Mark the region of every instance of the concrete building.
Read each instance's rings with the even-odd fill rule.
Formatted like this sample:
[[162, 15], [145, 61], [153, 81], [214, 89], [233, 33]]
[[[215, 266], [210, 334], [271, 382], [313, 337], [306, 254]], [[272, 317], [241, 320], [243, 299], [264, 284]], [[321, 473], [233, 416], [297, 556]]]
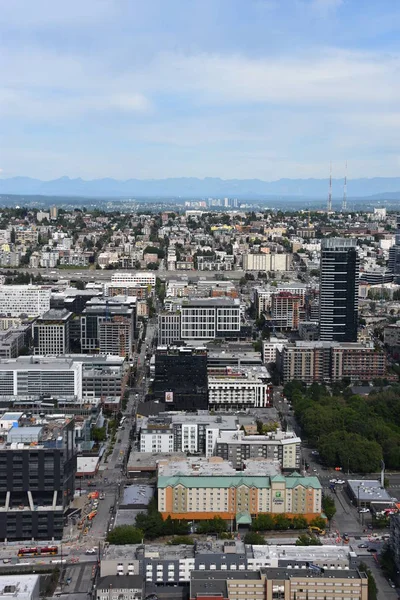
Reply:
[[112, 397], [120, 399], [124, 392], [128, 375], [126, 363], [122, 357], [106, 356], [71, 355], [48, 358], [43, 357], [21, 356], [15, 359], [0, 359], [0, 398], [18, 398], [28, 400], [42, 396], [74, 399], [78, 402], [91, 402], [96, 403], [101, 399]]
[[400, 320], [394, 324], [386, 325], [383, 330], [384, 338], [384, 342], [387, 346], [391, 347], [395, 347], [400, 346]]
[[117, 575], [115, 576], [110, 576], [102, 577], [98, 580], [96, 588], [96, 600], [142, 600], [144, 597], [144, 583], [142, 575]]
[[141, 285], [155, 287], [156, 281], [156, 275], [152, 272], [139, 271], [135, 273], [125, 272], [121, 271], [112, 275], [111, 280], [111, 285], [128, 285], [126, 284]]
[[237, 525], [250, 525], [253, 517], [263, 513], [296, 515], [301, 514], [311, 519], [321, 514], [322, 487], [317, 477], [303, 477], [294, 471], [290, 476], [267, 475], [269, 465], [264, 461], [260, 461], [250, 469], [238, 472], [227, 462], [215, 457], [206, 460], [197, 458], [182, 461], [159, 463], [157, 484], [158, 492], [158, 507], [164, 519], [168, 517], [180, 519], [196, 520], [209, 519], [217, 515], [228, 521], [235, 521]]
[[272, 295], [271, 318], [276, 329], [286, 329], [297, 330], [299, 326], [300, 312], [300, 304], [301, 300], [300, 296], [295, 295], [289, 292], [281, 292]]
[[210, 415], [205, 410], [197, 413], [182, 413], [174, 414], [166, 413], [157, 417], [149, 417], [142, 426], [138, 421], [138, 429], [140, 429], [140, 452], [185, 452], [198, 453], [208, 456], [212, 456], [215, 450], [216, 441], [221, 432], [229, 431], [233, 432], [237, 431], [238, 421], [234, 415]]
[[[4, 331], [0, 331], [0, 358], [14, 358], [18, 357], [23, 348], [27, 346], [27, 326], [21, 326]], [[30, 332], [30, 324], [28, 328]]]
[[50, 301], [51, 289], [43, 286], [29, 285], [0, 285], [0, 314], [12, 317], [18, 317], [21, 315], [26, 315], [29, 317], [34, 317], [41, 316], [50, 309]]
[[246, 462], [250, 459], [264, 458], [279, 461], [283, 471], [299, 471], [301, 468], [301, 439], [291, 432], [285, 432], [278, 430], [265, 435], [245, 435], [243, 431], [221, 431], [216, 441], [215, 455], [220, 457], [232, 463], [233, 467], [238, 470], [244, 470]]
[[300, 308], [304, 308], [308, 288], [306, 284], [298, 282], [299, 283], [278, 283], [277, 286], [268, 285], [262, 286], [256, 286], [253, 290], [253, 295], [256, 311], [258, 317], [265, 313], [269, 313], [272, 305], [272, 299], [274, 295], [285, 293], [291, 294], [300, 298], [300, 302], [299, 304]]
[[158, 341], [159, 345], [163, 346], [167, 346], [172, 345], [181, 340], [181, 317], [180, 312], [163, 312], [158, 315]]
[[266, 407], [271, 405], [272, 399], [272, 389], [270, 383], [270, 376], [268, 371], [265, 366], [257, 367], [242, 367], [236, 369], [228, 366], [224, 369], [209, 369], [208, 373], [209, 407], [215, 410], [242, 410], [251, 407]]
[[86, 303], [86, 308], [82, 311], [81, 322], [81, 352], [106, 354], [125, 357], [131, 356], [134, 340], [135, 306], [136, 302], [136, 298], [123, 297], [115, 297], [111, 300], [93, 299]]
[[34, 354], [45, 356], [48, 355], [61, 355], [68, 354], [70, 350], [69, 344], [70, 338], [70, 324], [73, 314], [65, 309], [58, 310], [56, 309], [51, 309], [36, 320], [33, 326], [33, 340]]
[[374, 378], [384, 378], [386, 373], [386, 358], [384, 353], [375, 350], [370, 345], [358, 343], [312, 342], [298, 341], [294, 343], [288, 343], [283, 346], [280, 358], [280, 366], [282, 378], [285, 383], [294, 379], [302, 380], [307, 383], [322, 382], [330, 383], [348, 378], [352, 381], [369, 381]]
[[39, 600], [40, 594], [40, 575], [34, 574], [21, 574], [15, 575], [0, 575], [0, 600], [10, 600], [11, 597], [15, 600]]
[[320, 339], [324, 341], [357, 342], [358, 310], [359, 259], [357, 251], [357, 240], [349, 238], [324, 238], [321, 243], [320, 286]]
[[56, 419], [44, 425], [34, 426], [12, 427], [3, 438], [0, 448], [0, 495], [3, 499], [0, 508], [0, 540], [22, 540], [37, 539], [48, 540], [62, 538], [64, 522], [64, 512], [74, 497], [75, 479], [77, 459], [74, 441], [74, 419]]
[[246, 271], [263, 271], [261, 272], [288, 271], [291, 269], [292, 259], [292, 255], [287, 253], [278, 254], [278, 253], [262, 253], [258, 254], [243, 254], [243, 269]]
[[200, 299], [183, 300], [181, 308], [181, 340], [209, 340], [217, 338], [238, 338], [241, 334], [241, 307], [238, 299], [224, 298], [206, 298]]

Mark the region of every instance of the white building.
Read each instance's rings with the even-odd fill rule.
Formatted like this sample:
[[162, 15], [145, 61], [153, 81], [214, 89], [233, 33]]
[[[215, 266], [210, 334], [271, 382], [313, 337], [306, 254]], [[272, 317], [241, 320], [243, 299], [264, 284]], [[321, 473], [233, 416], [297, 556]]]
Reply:
[[291, 269], [292, 259], [292, 255], [288, 253], [262, 253], [258, 254], [245, 254], [243, 257], [243, 269], [246, 271], [287, 271]]
[[40, 575], [35, 574], [20, 574], [16, 575], [0, 575], [0, 600], [39, 600]]
[[289, 341], [285, 338], [277, 338], [271, 336], [270, 339], [263, 342], [263, 363], [267, 364], [276, 362], [278, 357], [278, 353], [282, 351], [284, 344]]
[[213, 339], [217, 337], [239, 337], [241, 329], [241, 308], [239, 299], [221, 298], [205, 298], [201, 299], [184, 300], [181, 309], [181, 339], [185, 340], [206, 339]]
[[243, 367], [236, 369], [227, 367], [225, 371], [208, 377], [209, 395], [209, 407], [216, 410], [241, 410], [246, 408], [267, 407], [270, 403], [270, 376], [268, 370], [264, 367], [247, 368]]
[[63, 355], [69, 353], [69, 332], [70, 322], [72, 318], [72, 313], [65, 309], [51, 309], [34, 323], [33, 328], [34, 354], [46, 356], [49, 355]]
[[156, 275], [152, 272], [139, 271], [135, 273], [125, 272], [119, 272], [112, 275], [111, 279], [111, 283], [114, 284], [150, 285], [150, 286], [154, 287], [156, 282]]
[[29, 317], [35, 317], [40, 316], [50, 309], [50, 300], [51, 290], [42, 286], [30, 285], [0, 285], [0, 314], [13, 317], [17, 317], [23, 314]]

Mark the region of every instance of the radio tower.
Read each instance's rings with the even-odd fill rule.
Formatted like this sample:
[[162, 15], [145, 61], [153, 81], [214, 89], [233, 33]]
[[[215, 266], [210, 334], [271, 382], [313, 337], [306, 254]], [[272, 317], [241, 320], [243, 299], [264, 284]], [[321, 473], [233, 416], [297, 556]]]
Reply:
[[346, 160], [345, 170], [344, 185], [343, 192], [342, 211], [343, 212], [345, 212], [347, 209], [347, 162]]
[[329, 192], [327, 204], [327, 211], [328, 213], [332, 212], [332, 163], [330, 163], [330, 171], [329, 188]]

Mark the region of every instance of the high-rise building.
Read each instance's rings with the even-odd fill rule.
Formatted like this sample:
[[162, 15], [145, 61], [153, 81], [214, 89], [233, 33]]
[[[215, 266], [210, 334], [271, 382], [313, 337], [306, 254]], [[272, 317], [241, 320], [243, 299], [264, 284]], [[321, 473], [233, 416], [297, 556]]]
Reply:
[[324, 341], [357, 342], [358, 303], [359, 259], [356, 244], [356, 239], [346, 238], [331, 238], [322, 240], [321, 251], [320, 296], [320, 339]]
[[94, 299], [86, 305], [81, 317], [81, 348], [83, 352], [106, 354], [121, 356], [130, 356], [132, 352], [134, 337], [135, 308], [132, 307], [131, 301], [127, 298], [121, 302], [115, 298], [110, 300]]
[[69, 353], [69, 328], [72, 317], [72, 313], [64, 309], [59, 310], [55, 309], [51, 309], [34, 323], [33, 330], [33, 336], [34, 354], [39, 355], [63, 355]]
[[166, 404], [167, 410], [178, 411], [184, 410], [191, 411], [208, 408], [207, 350], [203, 348], [171, 347], [167, 348], [158, 348], [155, 355], [155, 379], [153, 385], [153, 399]]
[[64, 513], [74, 496], [75, 479], [77, 458], [74, 442], [74, 421], [70, 419], [58, 419], [44, 425], [36, 426], [15, 426], [9, 429], [6, 435], [0, 441], [0, 494], [3, 500], [0, 507], [0, 540], [20, 540], [29, 539], [48, 540], [62, 538], [64, 522]]

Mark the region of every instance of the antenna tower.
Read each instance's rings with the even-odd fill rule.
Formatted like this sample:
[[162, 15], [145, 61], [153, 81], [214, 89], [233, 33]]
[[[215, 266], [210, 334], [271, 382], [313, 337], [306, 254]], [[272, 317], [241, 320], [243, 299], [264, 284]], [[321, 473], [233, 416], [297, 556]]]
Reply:
[[330, 171], [329, 188], [329, 192], [327, 204], [327, 213], [332, 212], [332, 163], [330, 163]]
[[347, 162], [346, 160], [345, 170], [344, 185], [343, 192], [342, 211], [343, 212], [345, 212], [347, 209]]

